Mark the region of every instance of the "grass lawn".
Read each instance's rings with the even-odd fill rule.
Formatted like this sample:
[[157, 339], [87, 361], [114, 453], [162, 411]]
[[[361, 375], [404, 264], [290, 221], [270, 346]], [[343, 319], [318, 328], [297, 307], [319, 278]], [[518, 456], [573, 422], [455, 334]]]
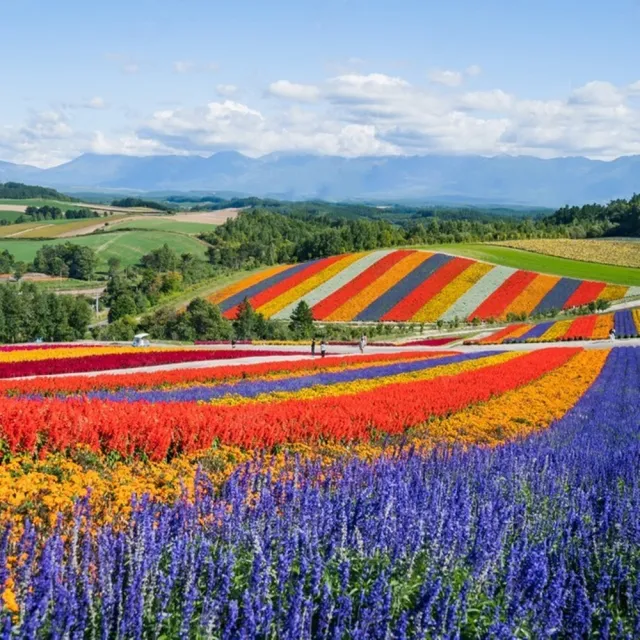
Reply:
[[449, 244], [445, 245], [425, 246], [420, 247], [434, 251], [438, 251], [471, 258], [514, 268], [580, 279], [594, 280], [632, 286], [640, 286], [640, 269], [593, 263], [549, 256], [526, 251], [483, 244]]
[[194, 235], [205, 232], [212, 231], [217, 225], [212, 223], [190, 222], [181, 221], [174, 216], [158, 217], [150, 216], [146, 219], [139, 219], [128, 221], [125, 219], [109, 224], [115, 228], [120, 228], [129, 227], [133, 229], [146, 229], [166, 231]]
[[5, 220], [12, 223], [19, 217], [24, 214], [19, 211], [6, 211], [2, 210], [0, 213], [0, 220]]
[[167, 232], [151, 231], [127, 231], [102, 233], [68, 238], [57, 238], [50, 240], [35, 240], [15, 238], [0, 239], [0, 251], [7, 249], [19, 261], [32, 262], [39, 248], [47, 244], [53, 245], [68, 242], [79, 245], [91, 247], [96, 251], [99, 262], [98, 271], [106, 272], [108, 259], [112, 257], [119, 257], [122, 267], [137, 264], [142, 256], [166, 243], [178, 254], [190, 253], [198, 257], [204, 258], [206, 253], [206, 244], [196, 239], [186, 235]]

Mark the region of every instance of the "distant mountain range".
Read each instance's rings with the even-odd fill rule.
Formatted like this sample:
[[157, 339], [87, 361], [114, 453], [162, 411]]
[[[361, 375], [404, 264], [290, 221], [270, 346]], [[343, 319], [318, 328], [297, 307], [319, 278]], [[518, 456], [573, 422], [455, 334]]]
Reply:
[[0, 181], [19, 181], [66, 190], [185, 191], [227, 192], [283, 199], [302, 199], [390, 201], [515, 204], [557, 207], [566, 204], [582, 204], [588, 202], [603, 202], [620, 197], [628, 197], [640, 189], [640, 156], [627, 156], [608, 162], [572, 157], [545, 160], [526, 156], [449, 156], [439, 155], [348, 158], [302, 154], [274, 153], [255, 159], [231, 151], [217, 153], [207, 158], [192, 156], [161, 156], [143, 157], [85, 154], [65, 164], [47, 169], [0, 162]]

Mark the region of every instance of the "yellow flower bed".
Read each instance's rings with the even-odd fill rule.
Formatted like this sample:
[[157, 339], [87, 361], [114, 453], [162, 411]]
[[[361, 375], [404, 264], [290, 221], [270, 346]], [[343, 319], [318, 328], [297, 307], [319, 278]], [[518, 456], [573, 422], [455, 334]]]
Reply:
[[563, 416], [579, 399], [599, 375], [608, 355], [606, 350], [580, 351], [565, 364], [534, 382], [519, 389], [508, 392], [487, 402], [445, 418], [438, 419], [412, 432], [417, 442], [429, 445], [440, 441], [472, 444], [497, 445], [514, 438], [527, 436], [549, 426], [551, 422]]
[[560, 277], [540, 274], [511, 302], [502, 315], [505, 317], [510, 313], [520, 314], [524, 313], [528, 315], [532, 313], [537, 306], [542, 300], [560, 280]]
[[633, 309], [632, 311], [632, 315], [634, 323], [638, 332], [640, 332], [640, 309]]
[[491, 264], [476, 262], [470, 266], [451, 282], [447, 285], [410, 319], [414, 322], [435, 322], [465, 293], [485, 275], [495, 267]]
[[491, 243], [498, 245], [569, 259], [628, 267], [640, 268], [640, 247], [637, 242], [610, 241], [591, 239], [525, 239]]
[[408, 255], [393, 266], [379, 278], [367, 286], [347, 302], [326, 317], [325, 321], [351, 321], [362, 311], [391, 288], [433, 254], [428, 252], [417, 251]]
[[366, 253], [358, 253], [347, 255], [320, 272], [293, 287], [283, 294], [257, 308], [256, 311], [269, 318], [277, 313], [293, 302], [297, 300], [324, 283], [364, 256]]
[[60, 359], [101, 355], [116, 355], [133, 353], [166, 352], [185, 350], [183, 347], [145, 347], [144, 350], [138, 347], [112, 346], [89, 346], [85, 347], [65, 347], [55, 348], [19, 350], [0, 352], [0, 363], [9, 363], [31, 361], [38, 361], [54, 359]]
[[591, 338], [595, 340], [598, 339], [606, 339], [614, 325], [614, 314], [605, 314], [598, 316]]
[[556, 322], [541, 336], [540, 341], [553, 340], [557, 340], [563, 337], [569, 329], [574, 320], [570, 319]]
[[598, 299], [609, 301], [615, 301], [624, 298], [628, 289], [626, 286], [609, 284], [605, 288], [602, 292], [598, 297]]

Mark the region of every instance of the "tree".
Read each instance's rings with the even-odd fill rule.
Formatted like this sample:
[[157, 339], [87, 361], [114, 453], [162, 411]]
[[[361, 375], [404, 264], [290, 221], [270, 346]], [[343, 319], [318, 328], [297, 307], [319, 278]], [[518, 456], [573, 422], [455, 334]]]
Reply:
[[179, 267], [181, 262], [179, 256], [166, 243], [161, 247], [156, 249], [145, 255], [141, 259], [141, 264], [146, 268], [151, 269], [157, 272], [161, 272], [176, 271]]
[[230, 339], [232, 332], [232, 327], [230, 322], [223, 317], [218, 306], [211, 303], [201, 298], [195, 298], [189, 304], [184, 314], [189, 324], [193, 329], [196, 338], [213, 340], [222, 339]]
[[246, 297], [239, 305], [233, 325], [234, 332], [236, 337], [241, 340], [247, 340], [254, 337], [257, 315]]
[[313, 333], [313, 314], [311, 309], [305, 300], [301, 300], [299, 304], [295, 308], [291, 314], [289, 328], [296, 337], [305, 338], [311, 337]]
[[20, 261], [14, 264], [14, 276], [17, 281], [20, 281], [23, 276], [27, 273], [28, 267], [27, 263], [23, 262], [24, 261]]
[[108, 315], [108, 320], [110, 324], [126, 316], [135, 316], [137, 313], [137, 307], [135, 299], [132, 294], [128, 292], [125, 292], [112, 299]]
[[111, 256], [107, 261], [108, 267], [108, 272], [110, 277], [113, 277], [120, 269], [121, 265], [121, 261], [119, 257], [115, 256]]

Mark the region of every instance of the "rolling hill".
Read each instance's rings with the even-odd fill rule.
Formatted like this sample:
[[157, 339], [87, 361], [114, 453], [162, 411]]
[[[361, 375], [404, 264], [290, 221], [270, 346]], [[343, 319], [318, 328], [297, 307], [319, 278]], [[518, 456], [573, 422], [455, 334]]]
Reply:
[[586, 304], [599, 299], [610, 301], [638, 294], [639, 288], [550, 275], [487, 263], [442, 253], [405, 249], [378, 251], [341, 255], [294, 265], [280, 265], [265, 269], [225, 288], [210, 297], [211, 301], [219, 304], [226, 318], [234, 317], [239, 304], [247, 297], [255, 309], [268, 318], [287, 319], [300, 300], [305, 300], [312, 309], [315, 320], [325, 321], [361, 321], [434, 322], [440, 320], [505, 319], [509, 313], [529, 315], [557, 309], [565, 309]]
[[595, 201], [603, 202], [633, 193], [638, 187], [637, 175], [640, 168], [640, 156], [627, 156], [608, 162], [578, 157], [543, 159], [525, 156], [498, 156], [492, 157], [441, 155], [366, 157], [350, 158], [304, 154], [276, 153], [253, 159], [233, 151], [224, 151], [208, 157], [192, 156], [162, 156], [144, 157], [86, 154], [62, 165], [46, 169], [0, 162], [0, 180], [25, 180], [52, 187], [77, 190], [84, 189], [147, 191], [183, 191], [194, 190], [219, 191], [292, 199], [316, 198], [329, 200], [366, 199], [373, 201], [408, 201], [488, 204], [497, 203], [555, 206]]

